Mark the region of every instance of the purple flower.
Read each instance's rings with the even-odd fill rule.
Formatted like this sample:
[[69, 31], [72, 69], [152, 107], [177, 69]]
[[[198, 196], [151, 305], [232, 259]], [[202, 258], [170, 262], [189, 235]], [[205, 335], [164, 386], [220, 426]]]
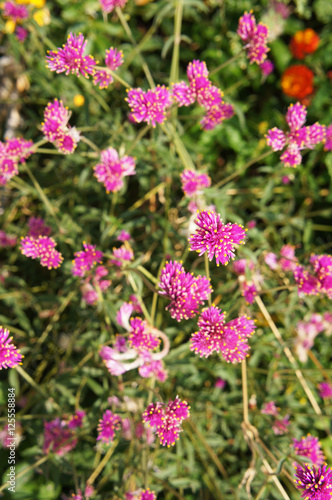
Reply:
[[123, 267], [126, 263], [131, 261], [134, 257], [134, 254], [131, 248], [127, 248], [124, 244], [119, 248], [113, 248], [113, 258], [110, 259], [109, 263], [115, 265], [118, 267]]
[[270, 252], [266, 254], [265, 259], [264, 259], [267, 265], [273, 270], [277, 269], [278, 265], [277, 256], [275, 253], [271, 252]]
[[129, 322], [129, 321], [134, 309], [132, 304], [130, 303], [124, 302], [120, 308], [116, 315], [116, 320], [120, 326], [124, 328], [128, 331], [132, 330], [131, 329]]
[[47, 267], [49, 269], [61, 267], [60, 266], [63, 260], [61, 253], [56, 250], [55, 251], [56, 243], [52, 238], [45, 236], [40, 236], [37, 239], [29, 236], [21, 239], [21, 253], [26, 256], [35, 259], [40, 258], [40, 263], [43, 267]]
[[121, 428], [121, 423], [122, 421], [118, 414], [113, 414], [110, 410], [106, 410], [106, 411], [103, 415], [102, 419], [99, 420], [97, 441], [100, 440], [105, 443], [109, 444], [113, 441], [115, 436], [115, 432]]
[[64, 455], [76, 447], [77, 441], [74, 430], [69, 428], [67, 423], [65, 421], [61, 421], [59, 417], [49, 422], [44, 422], [44, 438], [43, 453], [48, 454], [52, 452], [59, 456], [63, 456]]
[[189, 417], [189, 412], [190, 408], [187, 402], [183, 401], [177, 396], [174, 401], [169, 400], [168, 404], [158, 402], [156, 403], [151, 403], [143, 414], [143, 422], [147, 423], [151, 426], [156, 428], [156, 432], [163, 446], [174, 446], [177, 439], [179, 439], [179, 433], [182, 431], [181, 426], [182, 422]]
[[329, 299], [332, 299], [332, 255], [322, 254], [324, 255], [315, 255], [313, 254], [310, 259], [310, 263], [312, 266], [319, 283], [319, 292], [326, 294]]
[[77, 428], [82, 427], [83, 423], [83, 418], [84, 418], [86, 414], [85, 411], [81, 410], [77, 410], [73, 416], [72, 414], [69, 418], [68, 423], [68, 427], [69, 429], [73, 429]]
[[17, 238], [18, 237], [7, 234], [5, 231], [1, 230], [0, 231], [0, 248], [11, 247], [15, 246], [17, 242]]
[[302, 497], [308, 500], [330, 500], [332, 493], [332, 470], [325, 465], [321, 467], [314, 467], [306, 463], [303, 467], [296, 467], [295, 478], [296, 476], [295, 482], [296, 486], [299, 490], [303, 490]]
[[171, 299], [171, 303], [165, 308], [170, 311], [172, 317], [178, 321], [184, 319], [188, 319], [196, 315], [198, 311], [198, 307], [204, 303], [208, 298], [211, 293], [212, 289], [208, 279], [202, 276], [195, 276], [189, 273], [186, 273], [181, 263], [171, 261], [166, 263], [161, 272], [159, 284], [160, 292], [158, 293]]
[[328, 126], [327, 126], [325, 130], [324, 151], [332, 151], [332, 124]]
[[266, 136], [267, 144], [275, 151], [283, 150], [286, 145], [286, 149], [280, 157], [280, 159], [286, 167], [295, 167], [303, 162], [300, 150], [307, 148], [312, 149], [318, 142], [323, 142], [325, 134], [325, 128], [317, 123], [317, 124], [305, 127], [304, 125], [306, 118], [307, 111], [304, 105], [298, 103], [290, 105], [286, 114], [286, 120], [290, 129], [290, 131], [286, 133], [275, 127], [269, 130]]
[[260, 68], [262, 71], [264, 77], [267, 77], [274, 69], [274, 65], [269, 59], [265, 59], [265, 60], [261, 65], [260, 63]]
[[132, 238], [131, 237], [130, 233], [124, 230], [121, 230], [121, 231], [117, 237], [117, 240], [122, 242], [127, 241], [128, 241]]
[[62, 47], [54, 51], [48, 51], [48, 55], [46, 58], [48, 64], [48, 68], [52, 71], [56, 71], [56, 73], [60, 73], [65, 72], [66, 75], [73, 74], [78, 76], [82, 75], [87, 78], [95, 72], [94, 66], [95, 68], [96, 63], [93, 57], [89, 55], [84, 56], [84, 53], [87, 42], [82, 34], [76, 35], [70, 33], [68, 36], [67, 41]]
[[198, 332], [192, 334], [189, 348], [201, 357], [208, 357], [214, 352], [220, 352], [227, 362], [237, 363], [243, 360], [248, 354], [250, 348], [248, 344], [248, 338], [254, 333], [255, 327], [253, 320], [246, 316], [239, 317], [225, 324], [225, 314], [215, 306], [204, 309], [198, 321]]
[[47, 226], [42, 218], [36, 217], [30, 217], [28, 223], [29, 228], [28, 235], [34, 238], [38, 238], [40, 236], [48, 236], [50, 235], [52, 231], [51, 227]]
[[63, 102], [56, 99], [52, 102], [49, 102], [44, 112], [44, 121], [42, 124], [42, 130], [46, 139], [54, 144], [58, 150], [66, 154], [71, 154], [75, 150], [80, 138], [80, 134], [75, 127], [70, 127], [68, 124], [70, 113], [67, 107], [64, 107]]
[[211, 184], [211, 178], [206, 174], [200, 174], [196, 171], [185, 169], [180, 175], [182, 185], [182, 189], [186, 196], [191, 197], [199, 191], [210, 186]]
[[220, 263], [226, 266], [230, 260], [235, 258], [234, 250], [235, 250], [234, 244], [245, 244], [245, 231], [242, 225], [229, 223], [224, 225], [219, 214], [207, 211], [203, 211], [199, 213], [195, 222], [199, 229], [189, 238], [190, 250], [196, 251], [202, 256], [206, 251], [210, 262], [215, 256], [217, 267]]
[[72, 275], [77, 276], [84, 277], [87, 271], [91, 270], [97, 263], [101, 263], [103, 257], [103, 253], [101, 251], [97, 250], [95, 245], [88, 244], [84, 241], [83, 244], [84, 250], [74, 253], [75, 258], [73, 261]]
[[307, 362], [307, 352], [313, 347], [315, 338], [319, 333], [323, 331], [325, 327], [323, 323], [323, 319], [321, 315], [313, 313], [309, 321], [299, 321], [296, 328], [297, 330], [297, 336], [295, 342], [295, 351], [298, 357], [301, 362]]
[[246, 271], [246, 269], [253, 270], [255, 266], [254, 262], [251, 261], [246, 259], [241, 259], [234, 261], [233, 264], [232, 264], [234, 272], [239, 275], [244, 275]]
[[263, 64], [267, 56], [267, 52], [270, 50], [267, 46], [268, 29], [263, 23], [256, 24], [256, 20], [252, 12], [246, 13], [239, 19], [239, 21], [237, 33], [241, 39], [245, 44], [244, 48], [246, 49], [250, 63], [256, 63], [259, 65]]
[[154, 491], [153, 491], [148, 488], [149, 489], [142, 490], [139, 497], [139, 500], [156, 500], [157, 497]]
[[19, 42], [23, 43], [27, 37], [28, 35], [28, 31], [24, 28], [20, 26], [17, 26], [15, 32], [16, 36], [19, 41]]
[[302, 293], [306, 295], [317, 295], [319, 292], [319, 283], [318, 279], [310, 274], [308, 270], [303, 267], [305, 266], [297, 265], [293, 271], [293, 275], [295, 280], [296, 285], [298, 286], [298, 290], [299, 294]]
[[138, 123], [145, 122], [155, 127], [157, 123], [162, 124], [166, 119], [166, 110], [171, 106], [171, 97], [168, 89], [164, 86], [158, 86], [154, 89], [151, 89], [146, 92], [139, 88], [129, 90], [126, 99], [131, 110], [131, 117]]
[[287, 414], [283, 419], [275, 419], [274, 424], [273, 422], [272, 428], [274, 432], [275, 435], [282, 435], [288, 432], [288, 427], [290, 426], [289, 417]]
[[106, 65], [110, 70], [115, 71], [123, 64], [123, 52], [121, 49], [120, 51], [112, 47], [109, 47], [111, 48], [106, 50], [106, 54], [105, 61]]
[[110, 147], [108, 149], [101, 151], [101, 163], [94, 166], [94, 175], [98, 181], [104, 184], [107, 193], [119, 191], [123, 186], [123, 177], [128, 176], [135, 175], [135, 159], [130, 156], [124, 156], [120, 158], [116, 150]]
[[12, 337], [9, 337], [10, 331], [2, 327], [0, 327], [0, 370], [4, 368], [13, 368], [21, 364], [23, 357], [20, 352], [12, 342]]
[[318, 387], [319, 387], [320, 393], [320, 397], [324, 399], [328, 399], [332, 398], [332, 386], [330, 383], [326, 382], [321, 382], [323, 383], [320, 383]]
[[280, 251], [280, 255], [282, 256], [279, 261], [279, 265], [281, 266], [282, 270], [286, 272], [288, 271], [292, 271], [296, 268], [298, 260], [295, 255], [295, 248], [293, 245], [287, 244], [282, 247]]
[[160, 382], [164, 382], [167, 378], [169, 373], [165, 370], [163, 362], [159, 360], [153, 361], [155, 360], [150, 360], [152, 361], [147, 361], [141, 366], [140, 366], [138, 370], [141, 377], [146, 378], [153, 376], [155, 376]]
[[318, 438], [311, 436], [309, 433], [306, 437], [302, 437], [300, 441], [293, 438], [293, 447], [295, 454], [304, 457], [309, 458], [313, 465], [320, 466], [324, 464], [325, 458], [324, 454], [321, 448]]
[[134, 318], [130, 320], [131, 330], [129, 334], [128, 341], [131, 347], [133, 347], [139, 354], [143, 353], [147, 351], [151, 351], [158, 347], [160, 343], [160, 339], [154, 335], [148, 327], [147, 322], [139, 318]]
[[248, 304], [253, 304], [255, 300], [255, 296], [257, 295], [257, 289], [255, 285], [255, 284], [252, 283], [250, 284], [246, 282], [244, 282], [242, 288], [242, 292], [241, 290], [242, 295]]
[[218, 377], [214, 385], [215, 389], [216, 388], [224, 389], [227, 383], [226, 380], [222, 379], [223, 378]]
[[277, 416], [279, 411], [274, 402], [275, 401], [269, 401], [271, 402], [264, 403], [263, 408], [262, 406], [261, 413], [263, 414], [275, 416]]
[[19, 163], [24, 163], [25, 161], [32, 153], [33, 142], [20, 138], [13, 138], [8, 140], [4, 143], [0, 142], [0, 185], [4, 185], [13, 177], [18, 174], [18, 169]]
[[111, 12], [117, 7], [121, 8], [122, 9], [124, 7], [128, 0], [99, 0], [102, 11], [106, 13], [107, 14]]
[[234, 109], [231, 104], [223, 103], [213, 105], [208, 108], [205, 115], [201, 121], [202, 128], [205, 130], [210, 130], [214, 129], [217, 125], [221, 124], [225, 119], [230, 119], [234, 114]]
[[29, 17], [29, 12], [27, 8], [23, 5], [19, 5], [12, 1], [6, 1], [2, 6], [3, 10], [2, 14], [5, 18], [7, 17], [11, 19], [12, 21], [20, 23]]

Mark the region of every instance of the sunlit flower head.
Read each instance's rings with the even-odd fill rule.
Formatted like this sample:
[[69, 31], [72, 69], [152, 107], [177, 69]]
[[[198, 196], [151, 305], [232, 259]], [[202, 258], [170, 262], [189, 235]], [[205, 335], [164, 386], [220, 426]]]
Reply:
[[12, 337], [9, 337], [10, 332], [6, 328], [0, 327], [0, 370], [4, 368], [13, 368], [21, 364], [23, 357], [20, 352], [12, 342]]
[[111, 49], [107, 49], [106, 52], [105, 57], [105, 61], [106, 65], [110, 70], [115, 71], [123, 64], [123, 52], [122, 50], [118, 50], [112, 47], [109, 48]]
[[161, 272], [159, 284], [160, 292], [158, 293], [171, 299], [171, 303], [165, 308], [170, 311], [172, 317], [178, 321], [191, 318], [197, 314], [199, 306], [203, 304], [208, 298], [212, 290], [209, 280], [203, 276], [195, 276], [191, 273], [187, 273], [180, 262], [175, 262], [171, 261], [166, 263]]
[[143, 414], [143, 422], [147, 423], [152, 427], [154, 427], [162, 445], [174, 446], [176, 441], [179, 439], [179, 435], [182, 430], [181, 425], [183, 421], [189, 417], [189, 412], [190, 408], [186, 401], [181, 401], [179, 397], [177, 396], [174, 401], [169, 400], [168, 404], [159, 402], [155, 403], [151, 403]]
[[147, 322], [139, 318], [134, 318], [130, 320], [130, 324], [131, 328], [128, 339], [130, 346], [134, 348], [138, 353], [142, 353], [147, 351], [151, 351], [158, 347], [160, 343], [160, 339], [148, 328]]
[[201, 256], [206, 252], [210, 261], [215, 257], [217, 266], [221, 263], [223, 265], [227, 265], [230, 260], [235, 258], [235, 244], [245, 244], [246, 234], [242, 225], [229, 223], [224, 225], [220, 215], [213, 212], [203, 211], [198, 214], [195, 224], [199, 227], [193, 235], [189, 237], [190, 250], [197, 251]]
[[32, 153], [33, 142], [20, 138], [14, 138], [10, 139], [7, 139], [5, 143], [0, 141], [0, 185], [4, 185], [13, 177], [18, 174], [19, 163], [24, 163], [25, 161]]
[[139, 500], [156, 500], [157, 497], [154, 491], [153, 491], [148, 488], [149, 489], [142, 490], [140, 493]]
[[99, 182], [103, 183], [107, 192], [118, 192], [124, 185], [123, 179], [127, 176], [135, 175], [135, 159], [130, 156], [125, 156], [119, 157], [119, 155], [115, 149], [110, 147], [111, 148], [101, 151], [101, 162], [94, 166], [94, 175]]
[[111, 12], [117, 7], [121, 8], [122, 9], [124, 7], [128, 0], [99, 0], [102, 11], [106, 13], [107, 14]]
[[48, 51], [48, 55], [46, 58], [48, 64], [47, 66], [51, 71], [55, 71], [57, 73], [61, 73], [65, 72], [66, 75], [73, 74], [78, 76], [82, 75], [87, 78], [94, 74], [96, 62], [92, 56], [84, 54], [87, 43], [82, 34], [76, 35], [71, 33], [68, 35], [67, 42], [62, 47], [54, 51]]
[[116, 431], [121, 428], [121, 418], [118, 414], [113, 414], [110, 410], [106, 410], [106, 411], [103, 415], [102, 419], [99, 420], [97, 441], [100, 440], [105, 443], [110, 444], [114, 439]]
[[317, 49], [319, 45], [320, 41], [319, 35], [311, 28], [308, 28], [302, 31], [297, 31], [291, 40], [290, 45], [290, 50], [293, 56], [298, 59], [304, 59], [307, 54], [314, 53]]
[[306, 437], [302, 437], [299, 441], [293, 438], [293, 447], [295, 454], [304, 457], [309, 458], [313, 465], [317, 466], [324, 465], [325, 457], [320, 444], [318, 438], [311, 436], [309, 433]]
[[97, 250], [95, 245], [88, 244], [84, 241], [83, 244], [84, 250], [74, 253], [75, 258], [73, 261], [72, 275], [77, 276], [84, 277], [87, 271], [91, 270], [96, 264], [102, 262], [103, 254], [101, 251]]
[[197, 172], [193, 170], [185, 169], [180, 175], [182, 185], [182, 189], [186, 196], [190, 197], [205, 188], [209, 187], [211, 184], [211, 178], [206, 174]]
[[45, 236], [39, 236], [38, 238], [34, 238], [30, 236], [21, 239], [21, 253], [24, 255], [33, 259], [40, 259], [40, 263], [43, 267], [47, 267], [49, 269], [57, 268], [62, 264], [63, 258], [60, 252], [55, 249], [56, 243], [52, 238]]
[[192, 335], [189, 348], [201, 357], [208, 357], [214, 352], [221, 353], [225, 360], [232, 363], [238, 363], [246, 357], [250, 348], [248, 344], [248, 338], [254, 333], [255, 327], [253, 320], [246, 316], [241, 316], [225, 324], [225, 314], [218, 308], [213, 306], [203, 310], [198, 321], [198, 331]]
[[267, 56], [267, 52], [270, 50], [267, 45], [268, 33], [268, 28], [264, 24], [260, 23], [257, 24], [254, 15], [250, 12], [245, 12], [243, 16], [239, 20], [238, 28], [237, 32], [239, 36], [244, 43], [244, 47], [246, 50], [250, 63], [256, 63], [260, 66], [264, 62]]
[[109, 262], [114, 265], [118, 267], [122, 267], [132, 260], [133, 260], [134, 256], [134, 254], [131, 248], [128, 248], [124, 245], [120, 246], [122, 247], [117, 248], [113, 248], [113, 253], [112, 257]]
[[171, 104], [171, 97], [168, 89], [164, 86], [157, 86], [155, 89], [151, 89], [145, 92], [140, 88], [132, 89], [128, 91], [126, 100], [131, 110], [131, 117], [138, 123], [145, 122], [155, 128], [156, 123], [162, 124], [166, 119], [166, 112]]
[[234, 109], [232, 105], [225, 103], [220, 103], [222, 104], [213, 105], [207, 109], [206, 113], [201, 121], [202, 128], [205, 130], [210, 130], [214, 129], [217, 125], [221, 124], [225, 120], [231, 118], [234, 114]]
[[295, 482], [296, 486], [302, 493], [302, 498], [309, 500], [330, 500], [332, 495], [332, 470], [326, 465], [319, 467], [312, 466], [308, 464], [304, 464], [303, 466], [296, 467], [295, 478], [296, 476]]

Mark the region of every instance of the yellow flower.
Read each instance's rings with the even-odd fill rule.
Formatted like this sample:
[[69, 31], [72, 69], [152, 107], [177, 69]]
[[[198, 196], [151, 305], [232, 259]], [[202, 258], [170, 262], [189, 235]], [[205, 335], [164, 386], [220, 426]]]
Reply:
[[33, 18], [39, 26], [42, 26], [50, 24], [51, 21], [50, 12], [47, 8], [43, 8], [45, 9], [40, 9], [36, 11], [33, 15]]
[[80, 107], [84, 105], [85, 100], [84, 96], [80, 94], [76, 94], [74, 97], [73, 101], [75, 106]]
[[11, 20], [7, 20], [5, 24], [4, 31], [5, 33], [9, 34], [14, 32], [16, 25], [15, 21]]

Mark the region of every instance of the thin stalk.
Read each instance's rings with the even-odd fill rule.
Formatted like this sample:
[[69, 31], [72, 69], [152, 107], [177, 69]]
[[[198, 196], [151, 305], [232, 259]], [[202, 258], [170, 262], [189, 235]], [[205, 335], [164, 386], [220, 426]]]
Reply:
[[317, 415], [321, 415], [322, 412], [310, 388], [309, 387], [290, 350], [285, 344], [281, 335], [278, 329], [272, 319], [264, 304], [259, 296], [255, 296], [255, 300], [262, 313], [273, 333], [283, 349], [284, 352], [289, 361], [292, 366], [294, 371], [306, 394], [314, 410]]
[[137, 269], [141, 271], [142, 275], [143, 274], [155, 284], [159, 283], [158, 282], [158, 279], [154, 276], [142, 266], [138, 264]]
[[117, 203], [118, 198], [118, 194], [117, 192], [113, 192], [111, 202], [110, 212], [110, 216], [113, 217], [115, 212], [115, 208]]
[[226, 184], [230, 181], [238, 176], [242, 173], [248, 168], [254, 164], [265, 158], [273, 153], [273, 151], [268, 151], [255, 158], [251, 160], [240, 169], [229, 176], [227, 178], [220, 181], [215, 185], [212, 187], [220, 187]]
[[[177, 82], [179, 78], [179, 57], [180, 53], [181, 31], [182, 24], [183, 4], [183, 0], [177, 0], [175, 9], [174, 24], [174, 41], [172, 58], [170, 76], [170, 86], [173, 82]], [[173, 109], [172, 114], [173, 118], [176, 118], [177, 114], [177, 107]]]
[[137, 295], [138, 293], [138, 289], [136, 284], [132, 276], [130, 271], [129, 270], [126, 274], [128, 278], [128, 280], [135, 294], [136, 294], [138, 299], [144, 315], [149, 324], [151, 324], [151, 319], [149, 314], [147, 310], [145, 305], [140, 296]]
[[81, 134], [80, 139], [81, 141], [86, 144], [94, 150], [95, 152], [100, 153], [100, 150], [97, 145], [92, 142], [91, 140], [86, 137], [82, 135]]
[[[116, 12], [125, 31], [128, 37], [132, 43], [136, 48], [138, 48], [137, 44], [134, 38], [131, 30], [123, 14], [122, 10], [118, 7], [115, 8]], [[138, 55], [141, 61], [142, 67], [151, 88], [152, 89], [156, 88], [155, 87], [154, 81], [153, 79], [150, 71], [139, 49], [138, 50]]]
[[241, 364], [242, 378], [242, 384], [243, 404], [243, 420], [245, 424], [249, 424], [248, 399], [247, 378], [246, 359], [243, 359]]
[[40, 185], [32, 173], [27, 163], [26, 162], [25, 167], [25, 168], [29, 176], [33, 183], [35, 188], [40, 196], [48, 211], [53, 217], [57, 223], [58, 227], [59, 225], [59, 221], [56, 215], [53, 207], [44, 192]]
[[214, 75], [215, 74], [229, 65], [235, 61], [242, 55], [243, 51], [241, 50], [240, 52], [231, 58], [226, 61], [222, 64], [210, 72], [210, 76]]
[[[48, 399], [49, 395], [37, 384], [36, 383], [20, 365], [19, 364], [16, 368], [17, 372], [24, 378], [26, 382], [30, 385], [46, 399]], [[58, 404], [53, 401], [53, 406], [59, 410], [60, 410], [60, 408]]]
[[[204, 253], [204, 255], [205, 271], [206, 277], [209, 281], [210, 283], [209, 263], [208, 257], [207, 253]], [[209, 305], [211, 308], [212, 303], [211, 299], [211, 295], [209, 293], [208, 300]]]
[[151, 125], [146, 125], [139, 133], [136, 138], [131, 144], [129, 148], [126, 152], [126, 155], [129, 155], [131, 151], [135, 148], [137, 144], [146, 134], [151, 128]]
[[110, 74], [111, 76], [125, 87], [129, 89], [131, 88], [131, 85], [120, 77], [119, 76], [117, 73], [107, 67], [104, 67], [96, 66], [97, 71], [98, 70], [105, 71], [105, 72]]
[[133, 204], [128, 210], [130, 212], [138, 208], [142, 205], [143, 205], [145, 201], [146, 201], [156, 193], [160, 190], [166, 187], [167, 183], [165, 182], [166, 181], [162, 182], [150, 190], [140, 199]]
[[[42, 464], [48, 460], [49, 456], [50, 455], [46, 455], [38, 460], [33, 464], [25, 468], [18, 473], [17, 473], [15, 478], [16, 480], [20, 478], [30, 471], [38, 467]], [[0, 487], [0, 492], [4, 491], [9, 485], [10, 487], [10, 483], [9, 481], [5, 483]]]
[[92, 485], [97, 477], [101, 472], [111, 457], [118, 443], [118, 439], [115, 439], [110, 447], [107, 452], [103, 459], [99, 464], [95, 470], [88, 479], [87, 482], [88, 485]]

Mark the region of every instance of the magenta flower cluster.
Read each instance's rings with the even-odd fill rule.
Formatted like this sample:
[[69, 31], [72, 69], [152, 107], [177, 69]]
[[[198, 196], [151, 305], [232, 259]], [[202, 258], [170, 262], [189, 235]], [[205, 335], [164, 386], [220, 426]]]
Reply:
[[23, 357], [20, 352], [12, 342], [12, 337], [9, 337], [10, 332], [6, 328], [0, 327], [0, 370], [4, 368], [13, 368], [21, 364]]
[[308, 458], [314, 466], [320, 466], [324, 464], [325, 458], [324, 454], [321, 448], [318, 438], [312, 436], [309, 434], [305, 437], [303, 437], [299, 440], [293, 438], [293, 449], [296, 455]]
[[267, 145], [271, 147], [274, 151], [278, 151], [282, 150], [286, 147], [280, 158], [285, 167], [296, 167], [302, 163], [302, 157], [300, 151], [304, 149], [313, 149], [319, 143], [323, 143], [326, 136], [325, 127], [319, 123], [309, 126], [304, 126], [306, 119], [307, 111], [305, 106], [298, 103], [290, 105], [286, 114], [286, 121], [289, 127], [290, 131], [286, 133], [275, 127], [269, 130], [266, 136], [267, 141]]
[[299, 293], [302, 293], [308, 295], [326, 295], [330, 300], [332, 297], [332, 256], [327, 254], [321, 255], [315, 255], [313, 254], [309, 260], [310, 265], [308, 269], [301, 265], [297, 265], [293, 272], [294, 278], [297, 285]]
[[[111, 49], [107, 49], [105, 55], [105, 60], [106, 68], [112, 71], [116, 71], [123, 63], [123, 52], [116, 49], [112, 47], [109, 48]], [[100, 89], [104, 89], [108, 87], [114, 80], [112, 75], [107, 70], [96, 70], [93, 77], [93, 83], [99, 86]]]
[[124, 182], [123, 181], [124, 177], [128, 176], [135, 175], [135, 159], [130, 156], [125, 156], [119, 157], [119, 155], [115, 149], [110, 147], [111, 148], [101, 151], [101, 162], [94, 166], [94, 174], [98, 181], [104, 184], [107, 193], [119, 191], [123, 186]]
[[295, 480], [296, 487], [302, 492], [302, 498], [309, 500], [330, 500], [332, 495], [332, 470], [326, 465], [319, 467], [312, 466], [306, 463], [303, 467], [296, 467]]
[[83, 242], [84, 250], [74, 253], [75, 258], [73, 261], [72, 275], [77, 276], [84, 277], [89, 270], [91, 270], [98, 262], [99, 264], [102, 262], [103, 254], [100, 250], [96, 250], [96, 246]]
[[[237, 32], [242, 41], [245, 43], [244, 47], [247, 51], [247, 55], [251, 63], [256, 63], [261, 66], [266, 61], [267, 53], [270, 50], [267, 45], [268, 37], [268, 28], [262, 23], [256, 23], [256, 20], [252, 12], [245, 12], [243, 16], [239, 20], [238, 28]], [[266, 64], [263, 68], [263, 72], [267, 72]]]
[[196, 60], [190, 62], [187, 68], [187, 75], [189, 82], [189, 86], [183, 81], [172, 84], [172, 96], [179, 106], [188, 106], [196, 102], [205, 109], [205, 115], [201, 122], [203, 129], [208, 130], [214, 129], [217, 125], [223, 122], [224, 120], [232, 117], [234, 113], [233, 107], [229, 104], [224, 103], [222, 99], [223, 95], [220, 89], [213, 85], [209, 78], [209, 73], [205, 62]]
[[250, 317], [244, 316], [239, 317], [225, 324], [225, 313], [215, 306], [212, 306], [203, 310], [198, 321], [198, 326], [199, 330], [192, 335], [189, 348], [201, 357], [208, 357], [214, 352], [221, 353], [226, 362], [237, 363], [243, 360], [248, 354], [250, 348], [248, 344], [248, 338], [253, 334], [256, 327], [253, 320]]
[[0, 185], [4, 185], [13, 177], [18, 174], [19, 163], [24, 163], [25, 161], [32, 153], [33, 142], [20, 138], [13, 138], [9, 139], [4, 143], [0, 141]]
[[121, 8], [122, 9], [124, 7], [128, 0], [99, 0], [102, 11], [106, 13], [106, 14], [110, 13], [117, 7]]
[[54, 144], [58, 150], [65, 154], [70, 154], [74, 152], [80, 139], [80, 134], [75, 127], [69, 127], [68, 122], [70, 117], [70, 113], [67, 107], [64, 107], [63, 102], [56, 99], [53, 102], [49, 102], [44, 112], [44, 121], [42, 124], [42, 131], [46, 139]]
[[78, 440], [76, 432], [76, 429], [83, 427], [83, 419], [85, 416], [85, 411], [78, 410], [74, 415], [70, 416], [69, 420], [64, 420], [57, 418], [49, 422], [44, 422], [44, 436], [43, 453], [45, 454], [54, 453], [59, 456], [63, 456], [64, 455], [76, 447]]
[[165, 267], [161, 271], [159, 287], [162, 290], [158, 293], [171, 299], [171, 303], [165, 308], [170, 311], [171, 317], [179, 321], [194, 317], [198, 312], [198, 308], [207, 300], [211, 293], [212, 288], [208, 279], [203, 276], [195, 276], [191, 273], [187, 273], [183, 268], [182, 263], [170, 261], [166, 263]]
[[49, 269], [57, 268], [62, 264], [63, 258], [60, 252], [55, 249], [56, 243], [53, 238], [45, 236], [39, 236], [38, 238], [34, 238], [30, 236], [21, 239], [21, 253], [24, 255], [33, 259], [40, 259], [40, 263], [43, 267], [47, 267]]
[[126, 100], [131, 110], [131, 118], [138, 123], [145, 122], [155, 128], [156, 123], [162, 124], [166, 119], [166, 110], [170, 107], [172, 102], [169, 90], [164, 86], [158, 86], [154, 89], [151, 89], [145, 92], [141, 88], [129, 89]]
[[77, 76], [83, 75], [84, 77], [89, 78], [89, 75], [94, 75], [95, 71], [96, 62], [91, 55], [84, 55], [87, 42], [82, 34], [76, 35], [71, 33], [68, 35], [67, 42], [62, 46], [63, 47], [53, 51], [48, 51], [48, 55], [46, 58], [48, 64], [48, 68], [52, 71], [54, 71], [59, 74], [64, 72], [66, 75], [73, 74]]
[[116, 431], [120, 430], [122, 421], [121, 417], [117, 414], [113, 414], [110, 410], [106, 410], [106, 411], [103, 415], [102, 419], [99, 420], [97, 441], [100, 440], [104, 443], [110, 444], [114, 439]]
[[182, 189], [184, 193], [187, 197], [191, 197], [199, 193], [202, 189], [210, 187], [211, 183], [211, 178], [207, 174], [198, 172], [193, 170], [185, 169], [180, 175], [182, 185]]
[[199, 255], [207, 254], [210, 261], [215, 257], [217, 266], [221, 263], [223, 265], [227, 265], [230, 260], [235, 258], [235, 245], [244, 244], [246, 237], [245, 230], [242, 225], [228, 223], [223, 225], [220, 215], [209, 211], [203, 211], [198, 214], [195, 224], [199, 227], [195, 233], [189, 238], [190, 250], [198, 251]]
[[183, 401], [177, 396], [174, 401], [170, 400], [167, 405], [164, 403], [159, 402], [150, 404], [147, 408], [143, 415], [143, 422], [147, 423], [151, 426], [154, 427], [162, 445], [174, 446], [176, 441], [179, 439], [179, 434], [182, 430], [181, 425], [183, 421], [189, 417], [190, 411], [189, 413], [190, 408], [187, 402]]

